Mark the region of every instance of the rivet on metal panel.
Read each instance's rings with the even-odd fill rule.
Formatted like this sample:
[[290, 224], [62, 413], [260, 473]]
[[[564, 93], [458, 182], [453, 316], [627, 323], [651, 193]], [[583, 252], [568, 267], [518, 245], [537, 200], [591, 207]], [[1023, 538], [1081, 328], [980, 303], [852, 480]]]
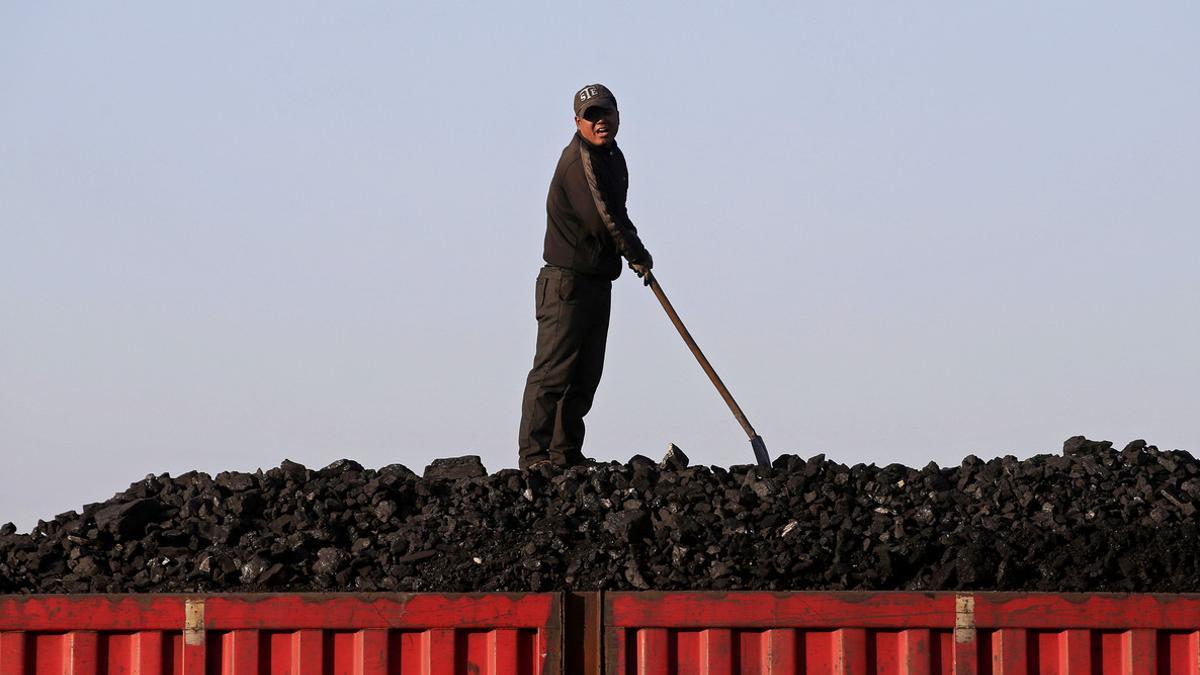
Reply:
[[954, 637], [956, 643], [972, 642], [975, 638], [974, 596], [970, 595], [957, 595], [956, 600], [956, 611]]
[[183, 634], [185, 645], [192, 646], [198, 646], [204, 643], [205, 634], [204, 613], [204, 600], [197, 600], [187, 599], [185, 603], [185, 622]]

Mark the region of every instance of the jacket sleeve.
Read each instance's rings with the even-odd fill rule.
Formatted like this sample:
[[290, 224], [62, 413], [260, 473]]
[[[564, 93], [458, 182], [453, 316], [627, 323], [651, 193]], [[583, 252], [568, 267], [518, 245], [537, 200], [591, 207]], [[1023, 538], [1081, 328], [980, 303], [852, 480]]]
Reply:
[[591, 154], [580, 144], [579, 151], [586, 182], [597, 210], [615, 244], [617, 251], [631, 263], [638, 263], [646, 257], [646, 250], [639, 238], [635, 227], [629, 218], [624, 203], [618, 204], [605, 192], [597, 177]]

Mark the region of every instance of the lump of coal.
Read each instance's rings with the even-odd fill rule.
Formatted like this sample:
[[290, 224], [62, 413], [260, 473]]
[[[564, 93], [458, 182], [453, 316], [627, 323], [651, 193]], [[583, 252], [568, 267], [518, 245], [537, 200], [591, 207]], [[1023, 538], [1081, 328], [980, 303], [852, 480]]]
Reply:
[[689, 463], [689, 459], [680, 448], [673, 443], [668, 445], [667, 451], [659, 465], [661, 469], [670, 470], [681, 470], [687, 468]]
[[473, 455], [459, 457], [435, 459], [424, 471], [424, 479], [428, 481], [445, 480], [453, 480], [469, 478], [479, 478], [487, 475], [486, 470], [479, 456]]
[[352, 471], [359, 472], [363, 470], [362, 465], [355, 461], [348, 459], [339, 459], [320, 470], [322, 474], [332, 475], [336, 475], [343, 472]]
[[100, 530], [108, 532], [122, 539], [128, 539], [140, 536], [144, 531], [147, 524], [156, 517], [159, 509], [158, 502], [152, 499], [139, 499], [129, 502], [113, 504], [97, 510], [94, 515], [96, 525]]
[[256, 486], [256, 481], [254, 476], [250, 474], [234, 472], [221, 472], [213, 482], [233, 492], [240, 492], [248, 490]]
[[312, 569], [315, 574], [326, 575], [334, 575], [346, 565], [350, 561], [350, 556], [347, 552], [335, 547], [326, 547], [319, 550], [317, 554], [317, 561], [313, 564]]

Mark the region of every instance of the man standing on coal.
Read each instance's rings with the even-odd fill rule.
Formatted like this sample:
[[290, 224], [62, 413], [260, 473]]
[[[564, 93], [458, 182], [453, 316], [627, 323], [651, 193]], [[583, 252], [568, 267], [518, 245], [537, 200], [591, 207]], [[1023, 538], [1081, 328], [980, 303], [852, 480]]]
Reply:
[[615, 141], [620, 121], [616, 98], [606, 86], [592, 83], [574, 94], [575, 134], [563, 151], [551, 181], [547, 201], [547, 224], [543, 256], [546, 263], [538, 275], [535, 287], [535, 304], [538, 327], [535, 357], [524, 391], [519, 437], [519, 462], [522, 470], [543, 466], [568, 467], [586, 462], [582, 452], [585, 428], [583, 418], [590, 409], [602, 374], [609, 321], [611, 286], [622, 270], [621, 257], [648, 284], [652, 261], [625, 209], [629, 175], [624, 157]]

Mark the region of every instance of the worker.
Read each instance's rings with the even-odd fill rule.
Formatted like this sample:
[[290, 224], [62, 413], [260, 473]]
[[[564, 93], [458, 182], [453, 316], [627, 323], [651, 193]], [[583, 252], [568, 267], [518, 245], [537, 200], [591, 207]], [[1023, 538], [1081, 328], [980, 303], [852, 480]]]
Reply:
[[535, 313], [538, 326], [535, 355], [525, 386], [519, 432], [519, 464], [522, 469], [575, 466], [586, 461], [582, 451], [585, 429], [583, 418], [590, 409], [602, 374], [609, 321], [611, 286], [622, 270], [621, 257], [647, 284], [653, 263], [626, 211], [628, 174], [625, 158], [615, 141], [621, 121], [615, 97], [606, 86], [592, 83], [575, 93], [573, 103], [576, 132], [561, 154], [549, 187], [543, 257], [546, 263], [536, 278]]

